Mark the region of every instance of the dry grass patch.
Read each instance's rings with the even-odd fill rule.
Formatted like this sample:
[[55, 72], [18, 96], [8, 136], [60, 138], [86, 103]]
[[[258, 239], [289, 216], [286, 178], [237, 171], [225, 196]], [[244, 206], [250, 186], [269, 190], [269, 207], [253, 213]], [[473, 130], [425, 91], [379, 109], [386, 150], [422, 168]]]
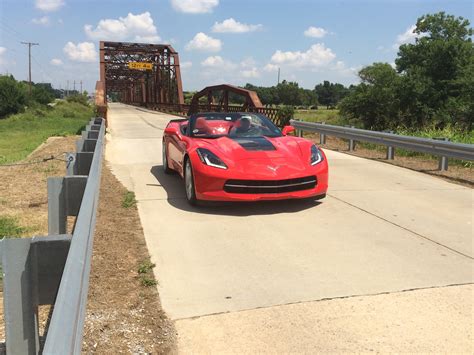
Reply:
[[[173, 351], [176, 335], [173, 325], [162, 311], [149, 257], [135, 203], [127, 203], [127, 208], [121, 206], [127, 192], [104, 165], [103, 171], [99, 209], [95, 236], [87, 313], [84, 334], [83, 352], [102, 354], [135, 353], [168, 353]], [[44, 163], [11, 167], [0, 166], [0, 217], [7, 221], [5, 225], [18, 236], [47, 235], [47, 178], [51, 176], [63, 176], [65, 172], [65, 161], [51, 160]], [[74, 151], [76, 137], [51, 138], [21, 163], [37, 161], [52, 155], [63, 159], [62, 152]], [[3, 298], [0, 291], [0, 342], [5, 338], [3, 312]], [[42, 306], [40, 310], [40, 327], [44, 328], [49, 311], [49, 306]], [[73, 228], [74, 216], [68, 219], [69, 231]], [[134, 198], [128, 197], [127, 202], [133, 202]]]

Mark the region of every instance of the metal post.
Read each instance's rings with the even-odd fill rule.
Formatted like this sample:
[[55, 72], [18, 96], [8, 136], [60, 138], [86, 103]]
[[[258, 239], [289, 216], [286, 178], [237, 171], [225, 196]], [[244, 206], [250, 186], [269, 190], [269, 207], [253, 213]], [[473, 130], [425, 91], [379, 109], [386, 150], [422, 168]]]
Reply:
[[[438, 170], [443, 171], [447, 171], [448, 169], [448, 157], [444, 156], [440, 156], [439, 158], [438, 165]], [[449, 141], [449, 138], [433, 138], [436, 140]]]
[[[320, 143], [321, 145], [326, 144], [326, 135], [324, 133], [320, 133]], [[322, 122], [320, 123], [324, 125], [325, 123], [326, 122]]]
[[[393, 146], [387, 146], [386, 159], [389, 160], [393, 160], [394, 158], [394, 156], [395, 150]], [[388, 131], [388, 133], [392, 134], [395, 132], [391, 131]]]
[[25, 238], [12, 238], [3, 240], [0, 256], [4, 274], [3, 285], [3, 296], [5, 320], [6, 350], [7, 354], [38, 354], [40, 350], [40, 344], [38, 316], [38, 305], [49, 305], [54, 303], [68, 253], [71, 238], [69, 234], [56, 236]]
[[[349, 140], [349, 145], [348, 147], [349, 151], [354, 151], [355, 149], [355, 141], [352, 139]], [[354, 128], [354, 126], [350, 126], [350, 128]]]
[[54, 177], [48, 178], [47, 182], [48, 190], [48, 232], [50, 235], [63, 234], [67, 233], [67, 216], [77, 216], [83, 196], [87, 180], [87, 176], [76, 176]]
[[20, 238], [18, 239], [7, 239], [2, 242], [2, 263], [4, 275], [3, 286], [4, 309], [5, 319], [6, 350], [8, 354], [39, 354], [38, 307], [38, 298], [35, 291], [34, 272], [31, 264], [30, 251], [31, 238]]

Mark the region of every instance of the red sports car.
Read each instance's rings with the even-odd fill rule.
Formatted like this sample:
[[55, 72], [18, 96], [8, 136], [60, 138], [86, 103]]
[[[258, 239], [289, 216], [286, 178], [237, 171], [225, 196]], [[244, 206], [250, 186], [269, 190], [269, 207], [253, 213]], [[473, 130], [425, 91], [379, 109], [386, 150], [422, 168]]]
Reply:
[[194, 204], [199, 200], [222, 201], [249, 201], [312, 198], [317, 199], [324, 198], [328, 187], [328, 166], [324, 152], [310, 141], [302, 138], [287, 135], [295, 129], [290, 126], [285, 126], [282, 131], [263, 115], [255, 113], [200, 113], [193, 115], [188, 119], [179, 119], [170, 121], [165, 129], [163, 139], [163, 166], [166, 174], [176, 170], [184, 179], [185, 193], [189, 203]]

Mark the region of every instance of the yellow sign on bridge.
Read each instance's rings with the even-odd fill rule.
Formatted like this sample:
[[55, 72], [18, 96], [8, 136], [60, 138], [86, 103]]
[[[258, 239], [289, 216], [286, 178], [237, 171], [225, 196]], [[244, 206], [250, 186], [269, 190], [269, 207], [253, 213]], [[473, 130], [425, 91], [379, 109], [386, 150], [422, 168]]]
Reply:
[[129, 69], [134, 69], [141, 70], [145, 69], [146, 70], [152, 70], [153, 66], [153, 64], [152, 63], [140, 62], [129, 62], [128, 65]]

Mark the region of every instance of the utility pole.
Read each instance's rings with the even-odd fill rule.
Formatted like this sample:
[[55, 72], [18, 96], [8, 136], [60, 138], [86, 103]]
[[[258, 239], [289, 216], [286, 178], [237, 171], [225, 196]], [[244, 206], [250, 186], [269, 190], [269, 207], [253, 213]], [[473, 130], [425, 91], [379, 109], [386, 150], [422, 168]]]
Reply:
[[280, 82], [280, 66], [278, 69], [278, 85]]
[[76, 82], [74, 79], [73, 86], [73, 91], [75, 95], [76, 87], [75, 89]]
[[20, 42], [23, 44], [28, 45], [29, 55], [29, 93], [31, 97], [31, 47], [35, 45], [39, 45], [39, 43], [25, 42]]
[[80, 93], [82, 96], [83, 91], [82, 84], [82, 79], [80, 82]]
[[69, 96], [69, 80], [67, 80], [66, 93], [66, 97]]

